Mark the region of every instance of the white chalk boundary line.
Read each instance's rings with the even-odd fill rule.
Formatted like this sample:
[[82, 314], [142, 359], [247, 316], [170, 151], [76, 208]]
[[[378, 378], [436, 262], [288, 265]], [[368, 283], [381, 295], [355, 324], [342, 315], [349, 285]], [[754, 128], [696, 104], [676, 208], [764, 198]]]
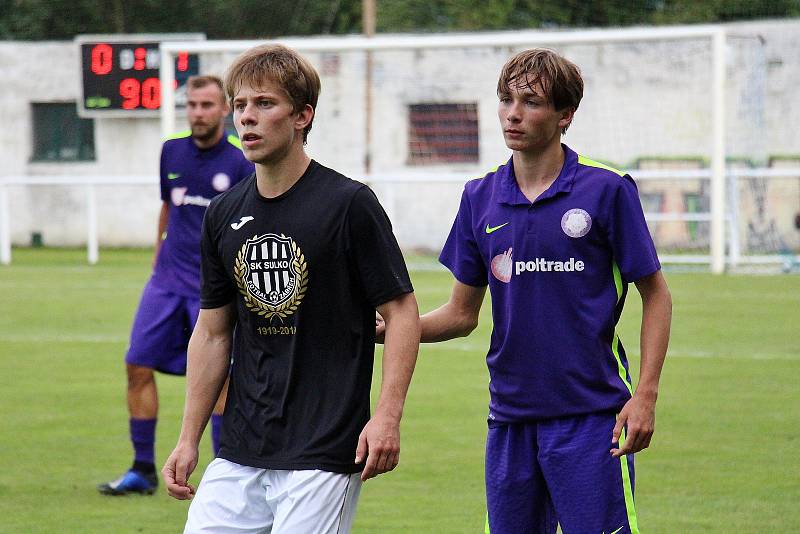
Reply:
[[[47, 333], [34, 335], [28, 334], [0, 334], [0, 342], [7, 343], [28, 343], [32, 344], [75, 343], [99, 344], [118, 343], [126, 343], [130, 340], [127, 335], [123, 336], [111, 333], [107, 334], [61, 334]], [[688, 359], [773, 360], [800, 361], [800, 353], [770, 353], [756, 352], [744, 354], [731, 352], [722, 354], [717, 352], [696, 350], [672, 350], [668, 352], [667, 359], [673, 358]], [[486, 349], [472, 344], [454, 342], [456, 343], [425, 343], [420, 346], [420, 352], [435, 351], [450, 351], [467, 352], [483, 357]], [[639, 353], [628, 352], [630, 358], [635, 360], [639, 358]]]
[[[690, 359], [757, 360], [777, 360], [800, 361], [800, 353], [766, 353], [758, 352], [745, 354], [739, 353], [729, 353], [723, 354], [710, 351], [702, 351], [670, 350], [667, 355], [667, 359], [673, 358]], [[474, 353], [484, 357], [486, 349], [462, 343], [440, 344], [442, 343], [432, 344], [420, 344], [420, 352], [422, 353], [428, 350], [444, 350]], [[627, 352], [630, 359], [638, 360], [640, 355], [637, 353]]]
[[0, 342], [13, 343], [23, 343], [38, 344], [45, 343], [49, 344], [54, 343], [87, 343], [91, 344], [120, 343], [127, 343], [130, 339], [126, 336], [122, 336], [115, 334], [65, 334], [63, 335], [46, 333], [34, 335], [28, 334], [0, 334]]

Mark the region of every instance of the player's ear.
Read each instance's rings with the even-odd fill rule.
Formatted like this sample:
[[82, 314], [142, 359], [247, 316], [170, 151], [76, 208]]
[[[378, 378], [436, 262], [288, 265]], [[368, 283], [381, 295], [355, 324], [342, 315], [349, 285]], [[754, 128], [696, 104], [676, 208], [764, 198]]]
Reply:
[[295, 129], [304, 130], [313, 120], [315, 114], [315, 110], [310, 104], [306, 104], [301, 110], [297, 112], [297, 117], [295, 121]]
[[562, 110], [558, 111], [561, 115], [558, 125], [562, 132], [562, 133], [566, 133], [566, 131], [570, 126], [575, 114], [575, 108], [567, 107]]

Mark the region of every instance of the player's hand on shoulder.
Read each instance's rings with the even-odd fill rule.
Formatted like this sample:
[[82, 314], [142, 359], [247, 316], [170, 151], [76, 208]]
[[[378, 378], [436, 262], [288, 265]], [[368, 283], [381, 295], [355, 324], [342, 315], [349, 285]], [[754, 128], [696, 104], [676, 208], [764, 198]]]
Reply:
[[625, 437], [622, 444], [617, 448], [613, 448], [609, 451], [615, 458], [623, 455], [636, 453], [649, 447], [655, 427], [655, 399], [645, 395], [641, 395], [637, 392], [626, 403], [618, 416], [612, 435], [612, 443], [618, 443], [623, 431], [627, 425]]
[[376, 413], [365, 426], [359, 437], [356, 453], [355, 463], [359, 464], [366, 460], [366, 464], [361, 475], [361, 480], [364, 481], [392, 470], [398, 465], [400, 453], [400, 443], [399, 422]]
[[380, 344], [384, 343], [385, 335], [385, 322], [381, 314], [377, 311], [375, 312], [376, 318], [375, 317], [376, 329], [376, 343]]
[[195, 487], [187, 482], [198, 462], [198, 450], [196, 446], [184, 445], [179, 443], [168, 458], [161, 472], [169, 495], [179, 500], [185, 500], [192, 499], [195, 493]]

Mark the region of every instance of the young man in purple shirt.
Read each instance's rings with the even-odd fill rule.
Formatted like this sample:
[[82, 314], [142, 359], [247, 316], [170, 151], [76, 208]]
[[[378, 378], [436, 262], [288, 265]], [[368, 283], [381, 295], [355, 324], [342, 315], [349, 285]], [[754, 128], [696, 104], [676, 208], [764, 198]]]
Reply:
[[[175, 135], [163, 144], [160, 163], [160, 181], [162, 205], [159, 220], [153, 273], [144, 290], [132, 329], [130, 344], [126, 357], [127, 371], [127, 394], [130, 435], [134, 450], [134, 465], [118, 479], [98, 486], [99, 492], [109, 495], [122, 495], [130, 493], [153, 494], [158, 484], [154, 463], [154, 448], [158, 403], [154, 371], [179, 375], [185, 375], [187, 345], [198, 315], [200, 290], [200, 234], [204, 213], [212, 198], [254, 172], [254, 166], [244, 158], [238, 138], [225, 133], [224, 120], [229, 110], [219, 77], [199, 76], [188, 79], [187, 110], [191, 130]], [[225, 397], [224, 390], [218, 400], [212, 419], [212, 437], [214, 453], [218, 451], [218, 442]]]
[[[579, 155], [559, 141], [574, 117], [584, 91], [578, 67], [550, 50], [536, 49], [519, 53], [504, 66], [498, 84], [500, 126], [512, 157], [494, 172], [466, 184], [459, 211], [440, 258], [456, 278], [449, 303], [421, 317], [422, 342], [434, 342], [466, 335], [475, 328], [487, 285], [490, 289], [494, 327], [487, 358], [491, 381], [486, 452], [487, 530], [494, 534], [529, 532], [554, 533], [559, 522], [564, 533], [638, 533], [633, 496], [633, 454], [649, 446], [653, 431], [658, 383], [668, 343], [672, 301], [644, 218], [634, 181], [627, 175]], [[640, 377], [634, 390], [626, 355], [615, 329], [631, 282], [635, 284], [643, 303]]]

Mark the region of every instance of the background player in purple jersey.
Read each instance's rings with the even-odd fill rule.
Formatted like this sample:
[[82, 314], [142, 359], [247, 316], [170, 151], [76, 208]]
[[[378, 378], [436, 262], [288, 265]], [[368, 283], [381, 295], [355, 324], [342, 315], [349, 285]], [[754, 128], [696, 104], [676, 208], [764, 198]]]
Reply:
[[[638, 533], [633, 496], [633, 454], [649, 446], [653, 432], [659, 379], [668, 344], [672, 302], [643, 214], [635, 184], [629, 176], [579, 155], [559, 141], [572, 121], [583, 94], [583, 81], [577, 66], [550, 50], [536, 49], [522, 52], [507, 62], [498, 81], [499, 119], [506, 145], [513, 157], [494, 172], [466, 184], [459, 211], [439, 259], [456, 277], [449, 302], [421, 318], [422, 342], [434, 342], [467, 335], [476, 327], [487, 284], [492, 298], [493, 330], [487, 360], [491, 381], [486, 452], [487, 532], [502, 534], [526, 532], [554, 533], [559, 522], [564, 533]], [[624, 350], [615, 331], [630, 281], [635, 283], [643, 302], [640, 376], [634, 391]]]
[[[200, 233], [204, 213], [212, 198], [254, 172], [254, 166], [244, 158], [238, 138], [225, 133], [224, 120], [229, 111], [220, 79], [214, 76], [196, 76], [187, 81], [187, 113], [191, 130], [171, 137], [163, 145], [160, 164], [160, 175], [162, 206], [159, 217], [153, 274], [144, 289], [132, 329], [130, 344], [126, 357], [127, 371], [127, 395], [130, 435], [134, 450], [133, 467], [117, 479], [97, 486], [101, 493], [111, 495], [134, 493], [153, 494], [158, 484], [154, 463], [154, 448], [158, 401], [154, 371], [182, 375], [186, 373], [186, 349], [199, 311]], [[212, 421], [212, 443], [216, 455], [226, 392], [222, 391], [216, 404]]]

